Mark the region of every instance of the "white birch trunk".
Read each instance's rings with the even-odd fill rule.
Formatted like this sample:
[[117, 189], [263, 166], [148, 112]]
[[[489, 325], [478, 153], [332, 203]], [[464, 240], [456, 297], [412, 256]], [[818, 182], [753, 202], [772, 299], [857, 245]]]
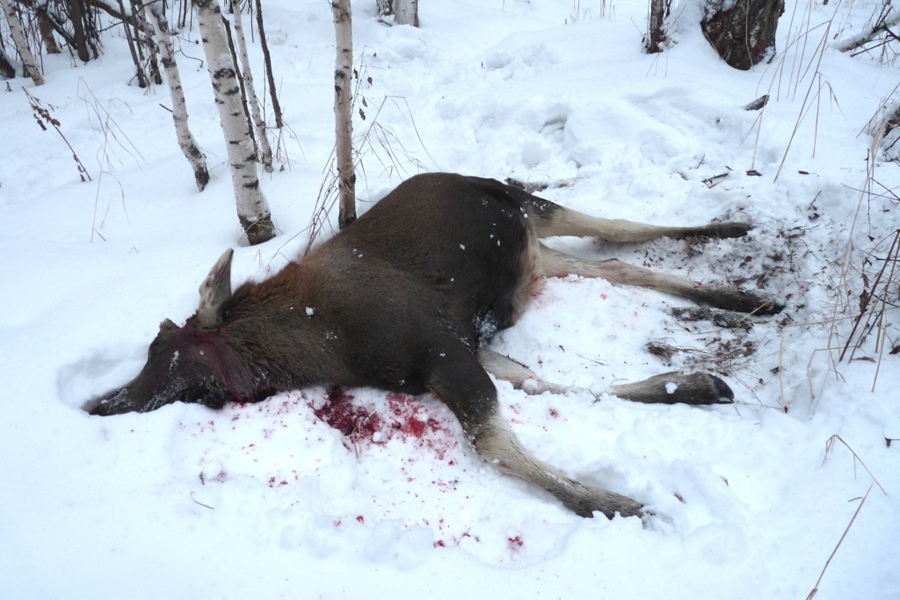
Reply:
[[26, 75], [30, 76], [36, 86], [43, 85], [44, 81], [42, 75], [28, 46], [26, 38], [20, 24], [10, 0], [0, 0], [0, 3], [7, 18], [11, 34], [19, 54], [22, 60]]
[[418, 8], [418, 0], [393, 0], [393, 6], [395, 23], [399, 25], [410, 25], [415, 27], [419, 27]]
[[342, 230], [356, 219], [355, 200], [355, 173], [352, 154], [352, 123], [351, 100], [353, 48], [352, 44], [352, 24], [350, 6], [350, 0], [332, 0], [332, 5], [336, 39], [335, 96], [334, 104], [336, 139], [336, 156], [339, 184], [339, 226]]
[[266, 172], [273, 172], [272, 150], [268, 141], [265, 122], [262, 118], [257, 97], [255, 91], [245, 37], [243, 32], [240, 2], [239, 0], [231, 0], [234, 24], [238, 45], [238, 51], [241, 63], [248, 103], [256, 130], [260, 154], [260, 158]]
[[256, 158], [247, 120], [245, 116], [234, 65], [231, 59], [225, 35], [221, 12], [216, 0], [191, 0], [196, 12], [208, 68], [224, 134], [236, 200], [238, 217], [251, 245], [262, 243], [274, 237], [274, 228], [266, 201], [261, 190], [256, 169]]
[[174, 49], [166, 18], [163, 12], [163, 6], [161, 0], [155, 0], [145, 5], [145, 13], [147, 20], [153, 28], [163, 67], [166, 73], [166, 77], [172, 103], [172, 114], [178, 142], [183, 153], [193, 169], [196, 183], [200, 191], [203, 191], [209, 180], [206, 158], [193, 137], [188, 125], [188, 116], [184, 94], [176, 61], [174, 55]]

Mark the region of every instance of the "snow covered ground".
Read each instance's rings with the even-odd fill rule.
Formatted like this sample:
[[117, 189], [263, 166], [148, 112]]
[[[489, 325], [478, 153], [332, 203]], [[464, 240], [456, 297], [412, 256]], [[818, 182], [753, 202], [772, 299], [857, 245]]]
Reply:
[[[730, 407], [644, 406], [589, 392], [531, 397], [498, 382], [504, 416], [531, 451], [584, 481], [603, 484], [654, 507], [651, 520], [577, 518], [552, 498], [485, 465], [463, 442], [449, 412], [431, 397], [409, 398], [368, 390], [297, 390], [254, 405], [213, 410], [179, 403], [148, 414], [90, 418], [81, 404], [134, 376], [162, 318], [184, 321], [195, 309], [199, 282], [225, 247], [235, 247], [234, 280], [264, 277], [301, 251], [333, 141], [333, 31], [328, 3], [275, 0], [263, 4], [287, 125], [278, 145], [286, 168], [262, 182], [281, 235], [260, 247], [241, 246], [223, 144], [196, 33], [186, 34], [179, 57], [194, 133], [209, 157], [214, 180], [200, 194], [176, 145], [166, 89], [128, 86], [132, 68], [121, 33], [109, 31], [101, 59], [82, 66], [63, 56], [45, 58], [46, 86], [28, 89], [50, 112], [92, 178], [82, 184], [69, 150], [55, 131], [40, 131], [19, 78], [2, 84], [0, 126], [6, 150], [0, 169], [0, 575], [3, 598], [489, 598], [801, 599], [807, 597], [858, 508], [858, 514], [820, 581], [817, 599], [900, 599], [900, 449], [884, 438], [900, 438], [900, 366], [897, 280], [881, 291], [891, 305], [851, 360], [838, 361], [865, 285], [871, 287], [899, 224], [900, 167], [880, 162], [868, 174], [869, 122], [900, 80], [898, 67], [840, 53], [830, 44], [862, 30], [876, 3], [787, 4], [774, 62], [740, 73], [719, 61], [698, 30], [695, 0], [680, 3], [672, 48], [658, 56], [641, 53], [646, 1], [472, 0], [421, 2], [421, 29], [383, 26], [374, 19], [374, 2], [355, 2], [354, 27], [361, 104], [356, 129], [362, 161], [358, 191], [363, 207], [415, 172], [442, 170], [552, 184], [544, 196], [592, 214], [666, 224], [700, 223], [720, 217], [756, 223], [746, 240], [655, 242], [616, 249], [572, 238], [554, 242], [583, 257], [614, 257], [705, 282], [732, 280], [785, 301], [785, 313], [734, 329], [674, 317], [670, 309], [690, 304], [655, 292], [572, 278], [551, 282], [519, 324], [498, 336], [493, 345], [549, 379], [595, 390], [680, 367], [716, 371], [734, 388], [739, 402]], [[741, 108], [766, 92], [772, 97], [763, 114]]]

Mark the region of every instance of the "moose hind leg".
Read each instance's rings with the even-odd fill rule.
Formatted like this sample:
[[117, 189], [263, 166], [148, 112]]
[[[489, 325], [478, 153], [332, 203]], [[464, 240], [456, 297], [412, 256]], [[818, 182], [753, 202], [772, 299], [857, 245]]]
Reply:
[[687, 298], [699, 303], [727, 310], [755, 314], [775, 314], [783, 310], [783, 305], [762, 298], [754, 294], [742, 291], [732, 286], [703, 285], [666, 274], [659, 273], [643, 267], [636, 266], [614, 259], [597, 262], [584, 260], [550, 248], [541, 244], [541, 263], [545, 276], [550, 277], [564, 276], [569, 274], [606, 279], [610, 282], [656, 289], [660, 291]]
[[606, 219], [592, 216], [535, 196], [520, 192], [530, 220], [533, 224], [536, 233], [540, 238], [561, 236], [597, 237], [608, 242], [619, 243], [638, 243], [662, 237], [678, 239], [697, 236], [720, 238], [730, 238], [744, 236], [752, 226], [746, 223], [726, 222], [709, 223], [705, 225], [680, 227], [654, 225], [619, 219]]

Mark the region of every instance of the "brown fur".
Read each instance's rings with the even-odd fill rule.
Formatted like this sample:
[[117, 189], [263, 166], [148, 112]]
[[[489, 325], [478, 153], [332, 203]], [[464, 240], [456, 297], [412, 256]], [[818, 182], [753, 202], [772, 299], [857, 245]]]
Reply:
[[[175, 401], [198, 402], [217, 408], [230, 401], [259, 401], [278, 392], [315, 384], [374, 387], [413, 394], [430, 392], [446, 403], [460, 422], [472, 446], [488, 461], [545, 489], [578, 514], [641, 515], [641, 504], [617, 493], [580, 484], [528, 454], [498, 414], [497, 392], [488, 371], [530, 391], [559, 393], [569, 388], [539, 380], [525, 367], [490, 350], [486, 345], [495, 332], [513, 325], [542, 285], [544, 277], [571, 273], [660, 289], [718, 307], [749, 312], [775, 312], [781, 307], [730, 287], [705, 287], [616, 261], [592, 263], [544, 247], [537, 239], [554, 235], [593, 235], [610, 241], [640, 241], [663, 235], [743, 235], [750, 228], [745, 224], [725, 223], [675, 228], [601, 219], [564, 208], [497, 181], [449, 174], [416, 175], [402, 184], [357, 221], [309, 255], [262, 282], [243, 284], [232, 293], [230, 279], [231, 250], [221, 256], [201, 286], [199, 310], [181, 328], [166, 320], [149, 350], [147, 363], [134, 381], [88, 404], [88, 410], [97, 416], [151, 410]], [[634, 401], [703, 404], [732, 401], [733, 394], [726, 384], [712, 375], [669, 373], [631, 384], [616, 385], [611, 392]]]

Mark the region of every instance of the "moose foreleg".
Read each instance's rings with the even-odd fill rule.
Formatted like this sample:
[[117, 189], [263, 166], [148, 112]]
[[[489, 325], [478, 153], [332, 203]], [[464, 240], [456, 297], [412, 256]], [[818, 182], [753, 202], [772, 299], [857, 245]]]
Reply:
[[496, 389], [489, 377], [470, 350], [460, 344], [449, 343], [432, 352], [427, 380], [429, 389], [452, 410], [460, 422], [468, 440], [480, 456], [506, 473], [514, 475], [539, 486], [557, 498], [568, 508], [580, 516], [591, 517], [596, 510], [611, 518], [617, 513], [623, 516], [641, 515], [641, 504], [625, 496], [606, 490], [587, 486], [570, 478], [554, 467], [534, 457], [524, 448], [499, 414]]
[[486, 460], [498, 466], [502, 471], [519, 477], [536, 484], [559, 499], [565, 506], [580, 516], [591, 517], [594, 511], [600, 511], [611, 520], [617, 512], [624, 517], [642, 515], [642, 505], [628, 497], [603, 489], [586, 486], [568, 477], [557, 469], [529, 454], [523, 447], [504, 421], [498, 414], [493, 414], [486, 423], [480, 425], [473, 436], [475, 449]]

